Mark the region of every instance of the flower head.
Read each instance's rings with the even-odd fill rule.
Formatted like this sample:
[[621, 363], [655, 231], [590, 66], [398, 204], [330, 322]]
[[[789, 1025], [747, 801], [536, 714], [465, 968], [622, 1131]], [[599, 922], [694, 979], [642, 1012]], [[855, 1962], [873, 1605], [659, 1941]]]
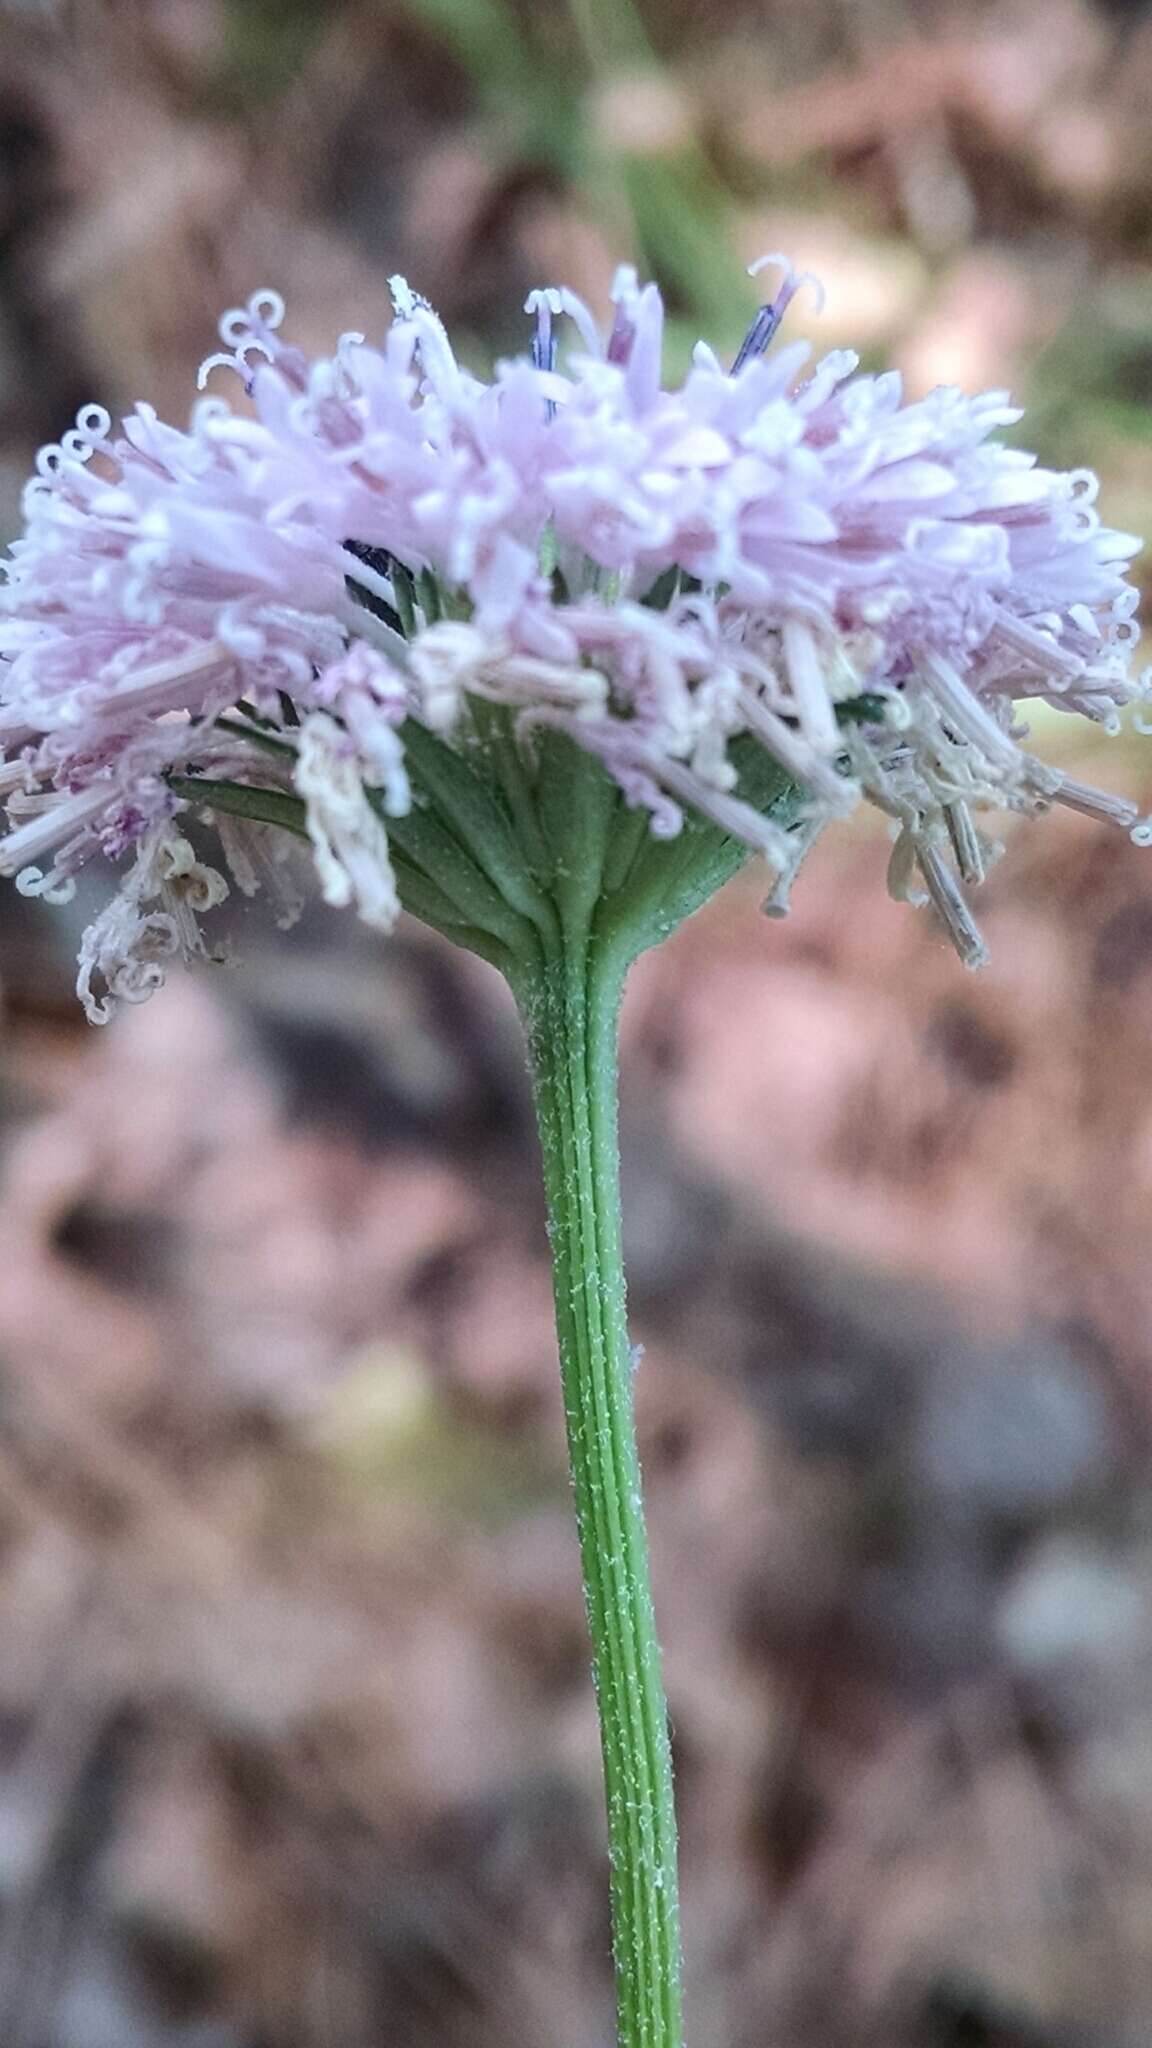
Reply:
[[[464, 757], [493, 715], [505, 719], [529, 790], [542, 735], [557, 730], [598, 760], [658, 837], [675, 836], [693, 813], [766, 855], [777, 871], [776, 908], [786, 900], [788, 870], [821, 825], [867, 797], [893, 820], [893, 890], [930, 898], [968, 961], [983, 954], [959, 885], [978, 881], [989, 854], [975, 817], [992, 808], [1038, 814], [1056, 800], [1133, 828], [1136, 808], [1073, 783], [1029, 754], [1017, 707], [1034, 697], [1112, 727], [1130, 696], [1135, 598], [1125, 567], [1139, 543], [1100, 525], [1090, 473], [1054, 474], [994, 435], [1019, 417], [1002, 392], [971, 398], [945, 388], [908, 402], [896, 375], [865, 376], [842, 350], [811, 366], [803, 343], [765, 352], [797, 281], [789, 271], [729, 370], [701, 343], [682, 384], [663, 385], [660, 294], [621, 270], [609, 332], [567, 291], [534, 292], [531, 351], [482, 380], [463, 368], [429, 305], [396, 280], [394, 323], [379, 347], [345, 334], [331, 359], [312, 362], [280, 339], [281, 302], [264, 292], [220, 324], [225, 349], [203, 368], [240, 375], [246, 407], [203, 396], [183, 431], [140, 406], [117, 435], [101, 407], [87, 407], [60, 446], [42, 450], [0, 601], [0, 776], [10, 815], [0, 865], [26, 888], [58, 896], [93, 852], [129, 861], [122, 896], [86, 937], [80, 986], [93, 1016], [106, 1015], [106, 996], [144, 993], [172, 954], [201, 947], [197, 917], [225, 892], [187, 849], [182, 812], [215, 817], [232, 877], [245, 890], [283, 874], [267, 843], [299, 813], [327, 897], [384, 926], [399, 906], [389, 848], [420, 881], [424, 792], [412, 753], [421, 729]], [[788, 830], [747, 795], [748, 750], [765, 750], [804, 792]], [[498, 800], [513, 827], [518, 808], [506, 785]]]

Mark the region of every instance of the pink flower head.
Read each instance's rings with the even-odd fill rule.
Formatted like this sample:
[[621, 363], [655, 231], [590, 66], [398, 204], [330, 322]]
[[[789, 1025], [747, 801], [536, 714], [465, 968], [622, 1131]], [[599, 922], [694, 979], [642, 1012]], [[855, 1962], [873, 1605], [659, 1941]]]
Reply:
[[[204, 366], [240, 374], [246, 408], [204, 396], [181, 431], [142, 404], [117, 433], [99, 406], [39, 458], [0, 602], [0, 779], [10, 815], [0, 865], [26, 888], [59, 895], [92, 852], [133, 857], [122, 908], [85, 948], [85, 999], [97, 971], [110, 994], [150, 988], [169, 953], [200, 945], [193, 912], [219, 899], [224, 878], [188, 891], [179, 816], [196, 779], [264, 792], [256, 823], [220, 826], [226, 865], [245, 890], [283, 867], [267, 853], [277, 794], [301, 799], [325, 895], [385, 924], [396, 910], [388, 828], [413, 802], [409, 747], [418, 725], [461, 745], [484, 704], [511, 707], [528, 761], [540, 728], [558, 728], [598, 758], [659, 834], [676, 833], [689, 809], [766, 854], [781, 878], [820, 825], [867, 796], [894, 821], [893, 888], [930, 897], [970, 962], [983, 953], [956, 881], [977, 881], [988, 853], [973, 818], [991, 807], [1038, 813], [1057, 800], [1134, 828], [1135, 807], [1072, 784], [1025, 751], [1017, 707], [1031, 697], [1111, 726], [1130, 697], [1135, 595], [1125, 570], [1139, 543], [1100, 525], [1090, 473], [1054, 474], [994, 435], [1019, 417], [1001, 392], [971, 398], [945, 388], [908, 402], [896, 375], [862, 376], [846, 351], [809, 366], [805, 344], [765, 352], [798, 281], [787, 267], [778, 298], [762, 311], [730, 370], [702, 343], [683, 382], [664, 386], [660, 293], [621, 270], [609, 332], [566, 290], [534, 292], [531, 350], [481, 380], [460, 365], [433, 310], [397, 279], [395, 321], [379, 347], [345, 334], [331, 358], [312, 361], [280, 339], [281, 301], [264, 292], [220, 324], [225, 349]], [[807, 793], [802, 830], [787, 834], [741, 795], [738, 755], [750, 744], [765, 748]]]

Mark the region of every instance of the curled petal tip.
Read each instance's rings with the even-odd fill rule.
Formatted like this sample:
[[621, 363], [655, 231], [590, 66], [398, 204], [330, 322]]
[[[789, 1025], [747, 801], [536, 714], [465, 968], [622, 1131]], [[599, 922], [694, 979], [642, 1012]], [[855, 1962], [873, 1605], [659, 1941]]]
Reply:
[[777, 266], [783, 271], [782, 285], [788, 284], [795, 275], [795, 268], [791, 258], [782, 252], [766, 252], [757, 258], [747, 266], [747, 274], [751, 277], [755, 277], [772, 264]]
[[798, 273], [791, 259], [783, 252], [767, 252], [746, 267], [749, 277], [756, 277], [767, 267], [775, 265], [782, 271], [779, 293], [786, 303], [806, 284], [812, 287], [816, 300], [816, 313], [821, 313], [824, 309], [826, 298], [825, 288], [821, 279], [814, 273], [806, 271]]
[[218, 331], [222, 340], [230, 347], [234, 348], [261, 331], [275, 331], [282, 324], [285, 314], [285, 302], [281, 294], [270, 288], [264, 288], [252, 294], [244, 307], [230, 309], [223, 314], [218, 324]]

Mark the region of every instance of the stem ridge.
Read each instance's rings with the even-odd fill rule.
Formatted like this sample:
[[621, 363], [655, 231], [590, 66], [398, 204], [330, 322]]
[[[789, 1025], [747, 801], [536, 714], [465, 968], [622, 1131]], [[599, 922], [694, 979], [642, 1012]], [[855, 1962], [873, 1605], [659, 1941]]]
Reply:
[[650, 1583], [633, 1412], [632, 1363], [627, 1331], [621, 1246], [616, 1101], [617, 1018], [627, 955], [569, 926], [566, 937], [518, 988], [532, 1060], [549, 1216], [566, 1419], [600, 1719], [607, 1803], [620, 2048], [682, 2048], [680, 1951], [671, 1752]]

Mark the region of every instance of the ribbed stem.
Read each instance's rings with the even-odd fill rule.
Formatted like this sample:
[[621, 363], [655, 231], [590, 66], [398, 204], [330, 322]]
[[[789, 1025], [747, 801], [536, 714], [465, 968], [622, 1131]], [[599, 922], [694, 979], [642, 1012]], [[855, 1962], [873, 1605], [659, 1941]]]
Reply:
[[571, 931], [517, 986], [531, 1056], [549, 1216], [556, 1311], [569, 1448], [600, 1721], [607, 1808], [620, 2048], [681, 2048], [682, 2034], [675, 1821], [669, 1736], [651, 1591], [634, 1422], [632, 1360], [627, 1333], [621, 1241], [617, 1121], [617, 1024], [626, 953]]

